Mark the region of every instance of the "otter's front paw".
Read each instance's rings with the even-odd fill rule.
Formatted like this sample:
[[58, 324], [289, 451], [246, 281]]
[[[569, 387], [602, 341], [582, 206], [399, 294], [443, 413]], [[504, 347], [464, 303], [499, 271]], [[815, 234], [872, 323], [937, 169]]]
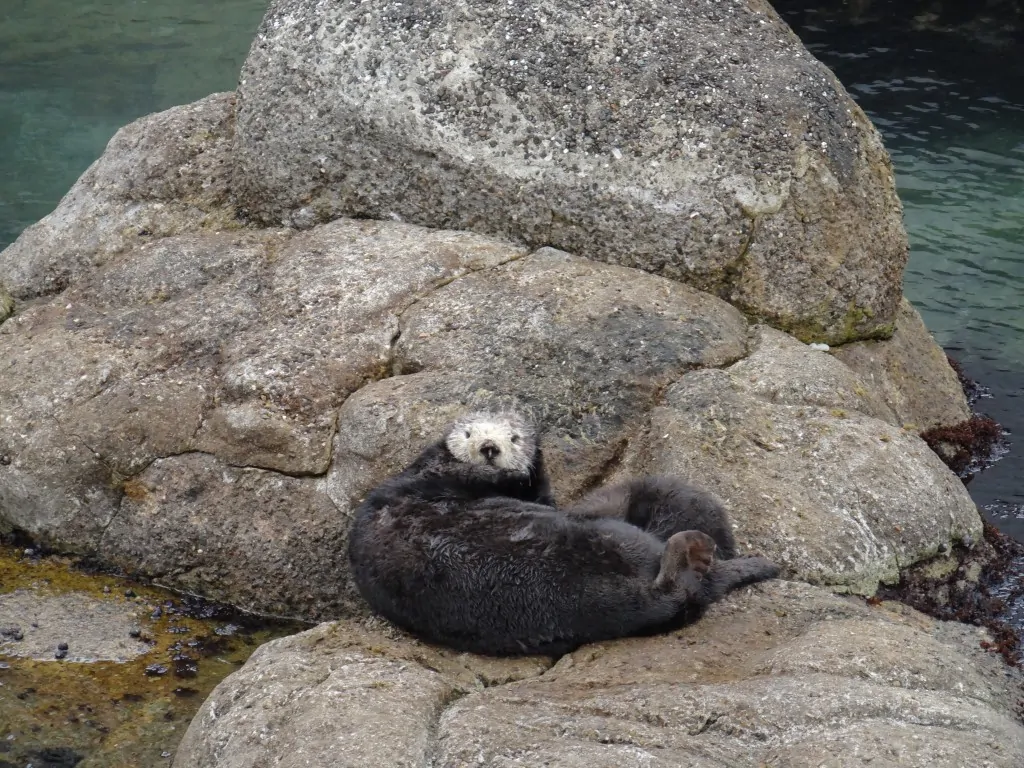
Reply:
[[667, 541], [662, 557], [660, 570], [654, 584], [656, 588], [664, 590], [672, 589], [685, 573], [691, 573], [701, 577], [708, 572], [714, 562], [715, 542], [710, 536], [698, 531], [684, 531], [672, 535]]
[[695, 572], [701, 574], [707, 573], [713, 564], [716, 545], [715, 541], [708, 535], [698, 531], [686, 531], [676, 534], [684, 539], [684, 547], [686, 554], [686, 565]]

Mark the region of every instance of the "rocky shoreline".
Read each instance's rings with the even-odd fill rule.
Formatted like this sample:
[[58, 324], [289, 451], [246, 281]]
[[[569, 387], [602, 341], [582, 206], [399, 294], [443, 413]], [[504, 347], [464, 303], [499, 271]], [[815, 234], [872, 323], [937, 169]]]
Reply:
[[200, 704], [223, 678], [239, 668], [259, 644], [307, 628], [302, 625], [269, 621], [104, 572], [75, 559], [49, 553], [19, 537], [0, 536], [0, 724], [0, 765], [75, 766], [94, 768], [101, 766], [146, 766], [167, 764]]
[[[991, 649], [1013, 653], [1001, 631], [936, 620], [883, 598], [902, 578], [907, 601], [931, 599], [935, 578], [949, 581], [947, 605], [917, 604], [970, 618], [992, 606], [960, 554], [999, 567], [964, 484], [926, 441], [947, 445], [973, 416], [955, 372], [900, 289], [907, 245], [889, 159], [872, 124], [765, 3], [599, 5], [553, 0], [521, 8], [472, 0], [404, 6], [281, 0], [266, 15], [236, 90], [147, 117], [123, 128], [55, 210], [0, 254], [0, 280], [14, 305], [0, 325], [0, 400], [0, 525], [56, 549], [252, 612], [326, 623], [262, 647], [203, 704], [175, 757], [175, 765], [538, 765], [840, 764], [852, 753], [881, 764], [1018, 766], [1024, 758], [1019, 673]], [[512, 405], [536, 415], [556, 497], [564, 505], [599, 484], [650, 472], [682, 475], [718, 494], [730, 513], [740, 551], [759, 551], [784, 567], [784, 579], [737, 592], [694, 626], [664, 636], [592, 645], [559, 659], [478, 659], [421, 645], [370, 616], [352, 587], [344, 555], [351, 512], [368, 489], [408, 462], [445, 422], [468, 408]]]
[[[878, 599], [896, 600], [941, 620], [962, 622], [987, 628], [993, 636], [993, 641], [984, 641], [984, 647], [1000, 654], [1008, 665], [1019, 666], [1024, 662], [1024, 626], [1016, 625], [1008, 614], [1008, 608], [1024, 595], [1024, 544], [1002, 533], [991, 523], [985, 521], [982, 543], [973, 549], [957, 547], [947, 564], [929, 563], [902, 573], [899, 584], [880, 588]], [[957, 425], [934, 428], [922, 433], [922, 438], [967, 485], [977, 472], [984, 471], [1009, 450], [1004, 429], [991, 418], [973, 411], [971, 418]], [[949, 358], [950, 365], [956, 373], [971, 409], [984, 393], [984, 386], [970, 379], [954, 359]]]

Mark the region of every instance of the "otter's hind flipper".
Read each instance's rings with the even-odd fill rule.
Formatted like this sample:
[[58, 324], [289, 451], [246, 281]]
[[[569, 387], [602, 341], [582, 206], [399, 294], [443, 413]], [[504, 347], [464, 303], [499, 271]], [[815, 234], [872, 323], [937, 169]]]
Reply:
[[666, 622], [643, 633], [647, 635], [662, 633], [678, 629], [696, 622], [702, 617], [709, 606], [720, 600], [731, 591], [745, 586], [777, 577], [780, 572], [778, 566], [763, 557], [755, 556], [743, 556], [728, 560], [714, 560], [705, 574], [701, 577], [693, 571], [684, 572], [679, 576], [689, 584], [689, 596], [674, 617]]
[[708, 573], [714, 563], [715, 542], [710, 536], [698, 531], [687, 531], [674, 534], [667, 542], [662, 556], [659, 572], [654, 582], [655, 590], [662, 591], [683, 592], [684, 599], [690, 599], [693, 593], [699, 590], [697, 579]]
[[745, 556], [727, 560], [717, 561], [705, 576], [702, 587], [701, 602], [706, 605], [716, 602], [734, 589], [775, 578], [780, 575], [780, 568], [774, 563], [760, 556]]

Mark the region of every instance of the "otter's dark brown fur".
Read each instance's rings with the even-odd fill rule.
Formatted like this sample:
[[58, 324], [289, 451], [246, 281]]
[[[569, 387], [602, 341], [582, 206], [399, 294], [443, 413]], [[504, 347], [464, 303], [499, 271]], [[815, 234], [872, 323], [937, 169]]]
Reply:
[[689, 620], [734, 587], [777, 576], [777, 566], [762, 558], [715, 561], [715, 540], [700, 531], [678, 531], [664, 539], [614, 516], [568, 514], [534, 501], [551, 495], [536, 490], [547, 486], [538, 444], [528, 468], [505, 469], [488, 463], [453, 462], [437, 452], [443, 441], [428, 448], [407, 470], [376, 487], [356, 511], [348, 545], [353, 576], [362, 595], [375, 611], [421, 638], [465, 651], [496, 655], [563, 654], [585, 643], [648, 633]]
[[724, 561], [736, 557], [736, 546], [731, 524], [724, 507], [715, 496], [676, 477], [661, 475], [654, 475], [631, 479], [597, 489], [565, 510], [569, 514], [591, 517], [611, 517], [623, 520], [645, 530], [666, 541], [677, 531], [698, 530], [712, 537], [717, 545], [716, 557]]

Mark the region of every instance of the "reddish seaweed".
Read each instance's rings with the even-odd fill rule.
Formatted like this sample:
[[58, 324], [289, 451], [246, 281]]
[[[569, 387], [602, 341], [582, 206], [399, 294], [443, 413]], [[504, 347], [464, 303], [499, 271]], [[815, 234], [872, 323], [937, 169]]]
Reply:
[[[957, 621], [986, 628], [994, 639], [982, 646], [991, 651], [999, 653], [1010, 666], [1021, 666], [1024, 660], [1019, 629], [1002, 619], [1008, 598], [995, 594], [1010, 581], [1017, 580], [1009, 599], [1024, 594], [1024, 579], [1019, 569], [1024, 559], [1024, 545], [1003, 534], [992, 524], [984, 522], [984, 539], [974, 549], [958, 548], [954, 553], [961, 564], [951, 573], [941, 579], [930, 576], [924, 568], [912, 568], [904, 571], [897, 586], [879, 588], [876, 597], [885, 600], [897, 600], [939, 620]], [[973, 579], [973, 571], [979, 572]]]
[[1000, 424], [986, 416], [975, 414], [971, 418], [951, 426], [938, 426], [921, 432], [920, 436], [937, 455], [962, 479], [969, 480], [976, 472], [989, 466], [996, 457], [996, 449], [1003, 439], [1004, 431]]

